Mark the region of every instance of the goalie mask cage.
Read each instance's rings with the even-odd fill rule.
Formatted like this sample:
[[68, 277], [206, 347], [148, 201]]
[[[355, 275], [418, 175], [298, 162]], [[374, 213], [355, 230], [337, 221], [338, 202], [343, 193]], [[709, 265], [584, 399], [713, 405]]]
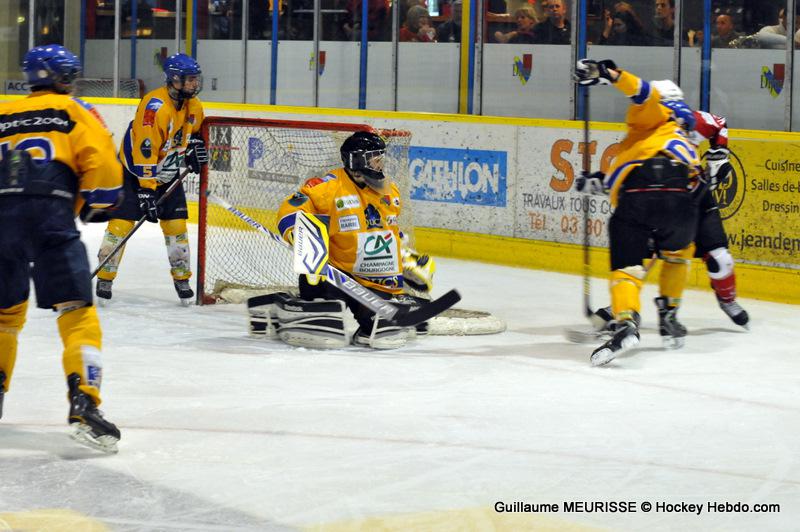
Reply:
[[384, 162], [386, 175], [392, 178], [400, 190], [404, 208], [399, 221], [400, 228], [413, 239], [413, 221], [409, 197], [408, 152], [411, 133], [398, 130], [377, 130], [363, 124], [331, 123], [221, 117], [206, 117], [201, 130], [210, 156], [209, 164], [203, 170], [199, 185], [197, 295], [198, 305], [225, 302], [239, 303], [254, 295], [279, 291], [297, 292], [297, 274], [293, 273], [291, 253], [208, 199], [204, 193], [209, 189], [277, 234], [277, 209], [283, 200], [298, 189], [306, 179], [323, 176], [329, 171], [342, 166], [340, 147], [343, 141], [355, 131], [371, 131], [379, 134], [385, 139], [387, 146]]

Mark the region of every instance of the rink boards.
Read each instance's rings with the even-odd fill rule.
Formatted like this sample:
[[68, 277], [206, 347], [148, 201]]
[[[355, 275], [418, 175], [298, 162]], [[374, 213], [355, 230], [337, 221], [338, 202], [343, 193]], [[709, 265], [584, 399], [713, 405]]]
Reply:
[[[434, 114], [206, 103], [206, 115], [365, 123], [378, 127], [409, 130], [413, 134], [409, 155], [409, 171], [415, 219], [417, 246], [430, 254], [573, 273], [583, 272], [583, 201], [572, 185], [581, 168], [584, 150], [582, 122]], [[800, 303], [800, 134], [733, 129], [730, 134], [735, 176], [726, 187], [715, 191], [737, 266], [740, 295], [790, 303]], [[589, 200], [589, 221], [592, 275], [603, 276], [607, 273], [607, 221], [611, 209], [607, 197], [595, 196]], [[607, 170], [616, 154], [625, 128], [620, 124], [592, 122], [589, 148], [593, 170]], [[136, 100], [93, 99], [118, 140], [134, 113]], [[700, 261], [695, 261], [690, 278], [691, 286], [706, 287], [708, 282]], [[196, 221], [196, 208], [189, 208]]]

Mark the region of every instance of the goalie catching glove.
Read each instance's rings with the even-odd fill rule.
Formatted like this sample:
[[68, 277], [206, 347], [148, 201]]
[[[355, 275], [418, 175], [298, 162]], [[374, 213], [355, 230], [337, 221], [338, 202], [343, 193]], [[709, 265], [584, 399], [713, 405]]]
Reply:
[[406, 245], [408, 238], [403, 234], [401, 238], [403, 242], [401, 254], [404, 282], [412, 288], [416, 290], [429, 293], [432, 289], [433, 276], [436, 270], [435, 262], [432, 257], [420, 253]]
[[185, 160], [186, 166], [193, 174], [199, 174], [203, 166], [205, 166], [209, 161], [208, 153], [206, 149], [204, 140], [199, 135], [193, 135], [189, 140], [185, 155]]

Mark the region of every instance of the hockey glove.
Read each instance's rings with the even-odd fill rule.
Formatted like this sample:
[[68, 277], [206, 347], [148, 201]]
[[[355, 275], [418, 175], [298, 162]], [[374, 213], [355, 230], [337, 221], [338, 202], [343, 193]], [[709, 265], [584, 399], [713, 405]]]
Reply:
[[140, 188], [137, 194], [140, 209], [148, 222], [157, 223], [158, 221], [158, 215], [156, 203], [156, 194], [155, 190], [144, 188]]
[[433, 276], [436, 270], [435, 262], [429, 255], [421, 255], [417, 251], [410, 248], [403, 247], [401, 252], [404, 282], [409, 286], [415, 290], [423, 292], [430, 292], [432, 289]]
[[93, 223], [105, 223], [114, 217], [114, 212], [123, 202], [124, 196], [124, 192], [120, 192], [114, 205], [104, 208], [92, 208], [88, 202], [85, 202], [79, 213], [79, 218], [84, 224]]
[[705, 156], [708, 168], [708, 174], [710, 179], [709, 186], [709, 190], [715, 190], [719, 185], [725, 186], [728, 182], [733, 172], [733, 168], [730, 162], [729, 156], [730, 152], [726, 147], [718, 147], [716, 148], [711, 148], [706, 152]]
[[581, 85], [588, 86], [599, 84], [612, 84], [615, 80], [610, 71], [618, 69], [612, 60], [607, 60], [597, 61], [589, 59], [584, 59], [577, 62], [574, 74], [574, 81]]
[[198, 136], [192, 136], [189, 140], [185, 156], [186, 165], [192, 173], [199, 174], [203, 166], [205, 166], [209, 161], [209, 157], [203, 139]]
[[576, 189], [579, 192], [583, 192], [594, 195], [602, 195], [607, 193], [604, 183], [605, 175], [600, 171], [590, 174], [583, 172], [575, 179]]

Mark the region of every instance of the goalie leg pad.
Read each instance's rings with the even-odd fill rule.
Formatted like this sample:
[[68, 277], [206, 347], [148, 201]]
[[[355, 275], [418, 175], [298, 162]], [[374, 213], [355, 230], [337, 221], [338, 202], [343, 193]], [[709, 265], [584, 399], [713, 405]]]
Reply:
[[401, 348], [406, 345], [410, 334], [413, 335], [415, 331], [411, 328], [405, 328], [394, 325], [383, 324], [378, 320], [377, 328], [373, 326], [374, 330], [361, 327], [355, 335], [353, 341], [354, 345], [361, 346], [365, 346], [380, 350]]
[[277, 337], [277, 333], [278, 323], [276, 302], [279, 298], [285, 300], [294, 298], [291, 294], [284, 292], [280, 292], [261, 295], [252, 297], [247, 300], [249, 324], [249, 336], [259, 338], [273, 338]]
[[342, 300], [322, 300], [308, 301], [297, 298], [279, 298], [275, 302], [275, 309], [278, 321], [277, 336], [286, 343], [293, 346], [317, 349], [323, 348], [341, 348], [350, 344], [350, 338], [345, 329], [344, 315], [346, 306]]

